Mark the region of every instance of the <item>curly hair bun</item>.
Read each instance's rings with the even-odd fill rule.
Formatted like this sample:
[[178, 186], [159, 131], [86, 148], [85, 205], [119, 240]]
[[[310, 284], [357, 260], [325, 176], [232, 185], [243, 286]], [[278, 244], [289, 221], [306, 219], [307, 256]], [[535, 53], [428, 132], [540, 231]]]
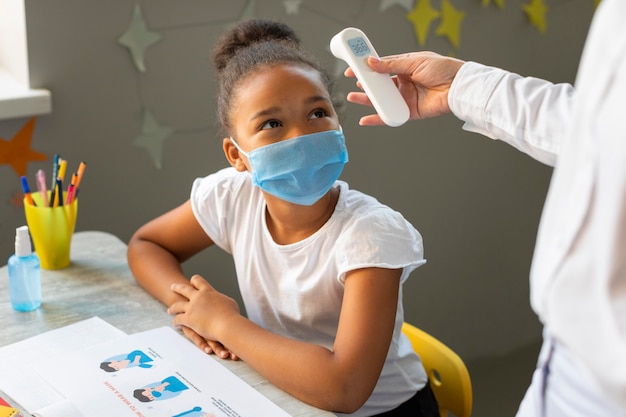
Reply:
[[250, 46], [256, 43], [275, 41], [289, 43], [296, 47], [300, 47], [300, 40], [292, 29], [285, 24], [274, 21], [258, 19], [249, 19], [239, 23], [229, 31], [224, 34], [216, 43], [213, 53], [213, 59], [216, 69], [220, 72], [226, 67], [230, 59], [241, 50]]

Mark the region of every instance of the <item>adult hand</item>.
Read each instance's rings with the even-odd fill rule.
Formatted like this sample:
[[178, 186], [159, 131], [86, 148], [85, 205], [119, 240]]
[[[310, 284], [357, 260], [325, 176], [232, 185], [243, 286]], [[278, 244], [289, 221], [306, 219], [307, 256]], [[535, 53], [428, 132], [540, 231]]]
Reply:
[[[369, 56], [368, 65], [375, 71], [381, 73], [395, 74], [394, 81], [410, 109], [410, 120], [424, 119], [441, 115], [450, 112], [448, 101], [448, 92], [456, 74], [464, 62], [455, 58], [445, 57], [432, 52], [415, 52], [405, 54], [389, 56], [379, 59]], [[358, 104], [373, 106], [364, 92], [350, 92], [347, 97], [348, 101]], [[376, 114], [361, 117], [360, 125], [369, 126], [384, 125], [382, 119]], [[349, 77], [355, 77], [354, 72], [349, 67], [344, 74]], [[362, 87], [357, 81], [357, 86]]]
[[180, 326], [183, 332], [194, 344], [207, 353], [214, 353], [224, 359], [238, 360], [237, 355], [230, 351], [217, 340], [213, 335], [218, 332], [214, 329], [231, 314], [240, 315], [239, 307], [233, 299], [215, 290], [208, 282], [198, 275], [194, 275], [191, 279], [189, 284], [173, 284], [171, 288], [173, 292], [185, 297], [187, 301], [174, 302], [168, 309], [168, 313], [175, 315], [173, 322], [175, 326]]

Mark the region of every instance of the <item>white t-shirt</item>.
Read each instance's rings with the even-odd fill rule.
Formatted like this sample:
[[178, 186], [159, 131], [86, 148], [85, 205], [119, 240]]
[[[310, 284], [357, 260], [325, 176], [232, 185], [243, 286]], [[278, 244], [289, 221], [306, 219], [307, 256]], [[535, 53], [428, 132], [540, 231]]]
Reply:
[[[195, 179], [191, 194], [191, 205], [198, 222], [215, 243], [233, 256], [240, 289], [248, 318], [259, 325], [275, 333], [332, 349], [340, 315], [346, 273], [352, 270], [367, 267], [402, 268], [401, 283], [405, 281], [414, 269], [425, 263], [421, 236], [402, 215], [370, 197], [349, 188], [345, 182], [338, 181], [334, 184], [341, 192], [333, 215], [316, 233], [297, 243], [281, 245], [275, 243], [266, 226], [266, 204], [261, 190], [253, 185], [249, 174], [226, 168], [204, 178]], [[386, 361], [375, 390], [368, 401], [354, 416], [367, 416], [390, 410], [407, 400], [426, 384], [427, 378], [420, 360], [414, 353], [408, 340], [401, 332], [403, 320], [402, 291], [400, 287], [394, 334]]]

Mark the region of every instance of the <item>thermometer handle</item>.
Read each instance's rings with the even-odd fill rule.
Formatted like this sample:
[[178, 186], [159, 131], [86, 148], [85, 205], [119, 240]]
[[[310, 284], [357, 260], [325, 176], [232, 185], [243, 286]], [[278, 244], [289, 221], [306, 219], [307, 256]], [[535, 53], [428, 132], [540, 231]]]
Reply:
[[378, 73], [371, 69], [367, 63], [368, 56], [379, 57], [366, 35], [360, 30], [356, 28], [346, 28], [337, 34], [331, 39], [330, 48], [334, 56], [345, 61], [350, 66], [378, 114], [386, 125], [394, 127], [404, 124], [410, 118], [410, 112], [406, 103], [389, 74]]

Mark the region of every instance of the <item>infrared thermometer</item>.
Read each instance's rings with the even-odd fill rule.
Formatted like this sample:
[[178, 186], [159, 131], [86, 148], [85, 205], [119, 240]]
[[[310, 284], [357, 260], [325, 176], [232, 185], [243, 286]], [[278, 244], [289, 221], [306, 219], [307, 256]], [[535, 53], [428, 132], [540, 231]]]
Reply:
[[383, 122], [389, 126], [396, 127], [405, 123], [410, 118], [410, 111], [404, 99], [389, 74], [377, 73], [368, 66], [366, 59], [370, 56], [379, 57], [366, 35], [359, 29], [350, 27], [343, 30], [337, 34], [331, 39], [330, 46], [331, 51], [334, 56], [346, 62], [354, 72], [361, 85]]

